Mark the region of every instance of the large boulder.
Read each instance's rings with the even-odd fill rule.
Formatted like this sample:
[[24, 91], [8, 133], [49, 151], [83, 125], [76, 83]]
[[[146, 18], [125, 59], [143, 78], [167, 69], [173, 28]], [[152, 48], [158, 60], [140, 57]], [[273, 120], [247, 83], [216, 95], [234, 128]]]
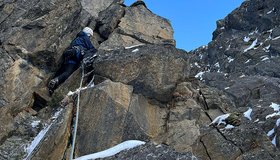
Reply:
[[97, 18], [99, 13], [104, 10], [112, 4], [114, 3], [112, 2], [117, 3], [123, 3], [123, 0], [82, 0], [81, 3], [81, 4], [86, 11], [90, 13], [93, 17]]
[[96, 73], [102, 76], [107, 77], [114, 81], [118, 81], [126, 84], [133, 85], [135, 93], [140, 93], [150, 98], [153, 98], [163, 102], [167, 102], [171, 100], [172, 94], [171, 94], [175, 88], [176, 83], [179, 81], [183, 81], [189, 74], [188, 56], [186, 52], [177, 49], [173, 46], [169, 45], [146, 45], [128, 49], [123, 49], [112, 51], [99, 51], [99, 56], [94, 63], [94, 69]]
[[131, 6], [132, 7], [125, 8], [125, 13], [124, 17], [120, 19], [120, 23], [118, 24], [118, 28], [114, 30], [114, 31], [109, 37], [106, 41], [101, 44], [100, 49], [110, 50], [114, 49], [118, 49], [124, 47], [141, 44], [143, 43], [150, 44], [170, 44], [175, 45], [175, 42], [173, 38], [173, 30], [170, 23], [167, 19], [161, 17], [154, 14], [148, 9], [143, 1], [140, 1]]
[[136, 139], [142, 140], [145, 141], [155, 140], [156, 141], [165, 131], [166, 120], [167, 114], [167, 110], [165, 109], [165, 105], [161, 104], [156, 101], [152, 100], [146, 98], [142, 95], [133, 94], [128, 112], [126, 116], [124, 133], [123, 136], [123, 140]]
[[90, 89], [85, 91], [81, 94], [80, 115], [78, 131], [77, 136], [77, 155], [80, 156], [84, 155], [105, 149], [121, 142], [126, 114], [128, 110], [131, 99], [133, 88], [129, 86], [119, 83], [114, 83], [109, 81], [105, 81], [99, 85], [94, 89]]
[[85, 90], [81, 95], [81, 105], [77, 142], [77, 155], [79, 156], [103, 150], [113, 146], [123, 141], [131, 139], [137, 139], [149, 141], [151, 139], [155, 139], [164, 132], [164, 127], [166, 114], [166, 110], [157, 106], [141, 95], [132, 94], [133, 90], [132, 86], [106, 80], [95, 87]]
[[114, 3], [111, 5], [105, 10], [99, 13], [98, 22], [98, 30], [101, 36], [105, 38], [108, 38], [109, 36], [115, 29], [119, 23], [121, 18], [123, 17], [125, 13], [125, 9], [122, 5], [117, 3]]

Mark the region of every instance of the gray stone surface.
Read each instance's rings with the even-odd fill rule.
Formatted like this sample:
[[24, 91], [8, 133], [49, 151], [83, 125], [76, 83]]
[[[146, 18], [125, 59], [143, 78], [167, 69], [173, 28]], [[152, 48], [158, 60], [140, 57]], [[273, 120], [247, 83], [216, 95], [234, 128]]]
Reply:
[[128, 49], [123, 49], [111, 51], [99, 51], [99, 56], [94, 63], [95, 73], [105, 77], [107, 77], [114, 81], [118, 81], [126, 84], [133, 85], [135, 93], [140, 93], [150, 98], [153, 98], [162, 101], [166, 102], [170, 100], [172, 96], [172, 92], [175, 88], [176, 82], [184, 79], [189, 75], [188, 55], [184, 51], [176, 49], [174, 46], [166, 45], [146, 45]]
[[103, 150], [113, 146], [121, 142], [123, 133], [124, 123], [131, 99], [133, 88], [130, 86], [119, 83], [115, 83], [108, 80], [104, 82], [99, 85], [94, 89], [88, 90], [82, 93], [81, 100], [80, 109], [80, 113], [79, 126], [77, 136], [77, 156], [81, 156]]
[[141, 1], [136, 3], [130, 7], [125, 8], [125, 13], [124, 17], [120, 19], [120, 23], [118, 24], [118, 28], [113, 32], [105, 42], [101, 44], [100, 49], [108, 50], [117, 49], [130, 46], [142, 44], [142, 43], [147, 44], [170, 44], [175, 46], [175, 41], [173, 38], [173, 29], [171, 26], [170, 22], [166, 19], [156, 15], [146, 8], [145, 2]]
[[114, 2], [123, 3], [123, 0], [116, 0], [118, 1], [114, 0], [82, 0], [81, 3], [84, 9], [88, 12], [94, 17], [97, 18], [99, 13], [104, 10], [108, 7]]
[[108, 158], [104, 158], [104, 160], [121, 160], [125, 159], [138, 160], [179, 160], [177, 159], [184, 160], [193, 160], [197, 158], [189, 152], [185, 152], [181, 153], [177, 152], [170, 147], [166, 145], [161, 144], [157, 145], [152, 143], [145, 143], [147, 144], [125, 151], [124, 151], [114, 156]]
[[122, 5], [115, 3], [114, 3], [111, 5], [105, 10], [101, 12], [100, 13], [98, 19], [98, 30], [101, 36], [105, 38], [108, 38], [109, 36], [115, 29], [119, 23], [121, 18], [123, 17], [125, 13], [125, 9]]

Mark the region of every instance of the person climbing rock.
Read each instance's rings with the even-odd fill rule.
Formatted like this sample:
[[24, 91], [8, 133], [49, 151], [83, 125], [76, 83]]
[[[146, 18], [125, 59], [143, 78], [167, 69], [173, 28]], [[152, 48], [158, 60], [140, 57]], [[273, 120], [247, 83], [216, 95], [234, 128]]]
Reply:
[[90, 36], [93, 36], [93, 31], [90, 27], [85, 27], [83, 30], [78, 33], [76, 37], [71, 43], [68, 48], [64, 51], [63, 56], [63, 63], [61, 67], [56, 73], [53, 79], [52, 78], [48, 84], [49, 94], [52, 95], [55, 89], [67, 79], [74, 71], [78, 69], [82, 61], [83, 65], [84, 65], [88, 66], [93, 60], [96, 55], [96, 51], [97, 51], [93, 45], [90, 40]]

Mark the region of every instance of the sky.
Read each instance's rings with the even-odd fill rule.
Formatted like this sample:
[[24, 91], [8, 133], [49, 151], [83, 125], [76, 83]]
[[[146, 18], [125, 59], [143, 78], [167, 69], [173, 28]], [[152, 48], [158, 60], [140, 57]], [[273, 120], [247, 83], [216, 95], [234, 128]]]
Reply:
[[[244, 0], [173, 0], [175, 1], [167, 0], [143, 0], [149, 9], [154, 13], [162, 17], [169, 19], [173, 28], [174, 32], [174, 38], [176, 41], [176, 47], [188, 51], [193, 50], [201, 46], [206, 45], [212, 40], [212, 34], [216, 27], [216, 21], [225, 17], [231, 12], [238, 7], [239, 7]], [[137, 0], [125, 0], [125, 4], [129, 6]]]

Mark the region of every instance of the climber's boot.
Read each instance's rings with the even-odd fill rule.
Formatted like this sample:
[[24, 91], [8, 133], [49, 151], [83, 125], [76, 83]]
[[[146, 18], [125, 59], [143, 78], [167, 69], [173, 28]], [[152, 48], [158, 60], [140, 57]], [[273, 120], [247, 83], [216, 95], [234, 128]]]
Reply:
[[48, 85], [49, 93], [51, 95], [52, 95], [54, 91], [58, 84], [58, 80], [59, 79], [55, 78], [51, 80]]

